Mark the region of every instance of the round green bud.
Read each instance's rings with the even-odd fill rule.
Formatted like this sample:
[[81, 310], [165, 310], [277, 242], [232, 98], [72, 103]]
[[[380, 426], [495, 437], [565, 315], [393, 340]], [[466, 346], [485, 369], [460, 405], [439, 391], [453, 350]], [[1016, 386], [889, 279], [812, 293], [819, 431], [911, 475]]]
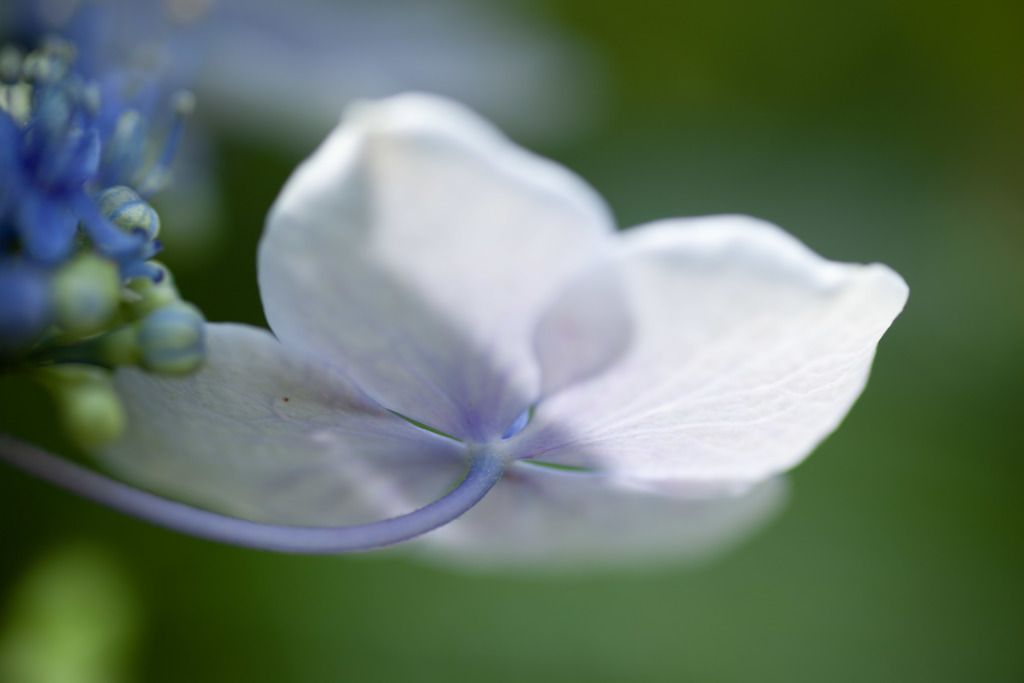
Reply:
[[153, 260], [147, 262], [162, 269], [163, 277], [158, 283], [147, 277], [143, 276], [131, 279], [126, 286], [129, 294], [125, 303], [128, 313], [132, 319], [139, 319], [144, 317], [153, 311], [180, 301], [180, 296], [176, 287], [170, 270], [160, 262]]
[[127, 423], [123, 405], [113, 386], [111, 373], [94, 366], [71, 364], [49, 366], [40, 372], [39, 378], [55, 398], [60, 419], [70, 438], [83, 447], [92, 447], [112, 441], [122, 434]]
[[18, 83], [11, 85], [0, 85], [0, 109], [7, 112], [18, 124], [23, 125], [29, 120], [32, 114], [32, 87], [25, 83]]
[[112, 384], [108, 382], [83, 384], [69, 389], [62, 393], [59, 403], [62, 421], [70, 437], [83, 447], [90, 447], [104, 444], [114, 440], [122, 434], [126, 425], [126, 418], [123, 406]]
[[117, 264], [92, 253], [85, 253], [75, 257], [59, 269], [54, 276], [52, 286], [56, 324], [71, 336], [80, 337], [100, 332], [108, 326], [116, 315], [120, 302], [121, 281]]
[[138, 329], [134, 324], [123, 325], [89, 341], [89, 345], [93, 351], [95, 360], [106, 366], [133, 365], [139, 365], [141, 354], [138, 343]]
[[140, 321], [138, 339], [142, 367], [157, 372], [171, 374], [182, 374], [190, 372], [199, 367], [205, 356], [205, 326], [203, 316], [196, 307], [185, 302], [178, 302], [153, 311]]
[[128, 232], [140, 230], [145, 232], [150, 240], [159, 234], [160, 223], [158, 215], [151, 206], [132, 189], [126, 186], [114, 186], [103, 191], [96, 200], [102, 214], [112, 222]]

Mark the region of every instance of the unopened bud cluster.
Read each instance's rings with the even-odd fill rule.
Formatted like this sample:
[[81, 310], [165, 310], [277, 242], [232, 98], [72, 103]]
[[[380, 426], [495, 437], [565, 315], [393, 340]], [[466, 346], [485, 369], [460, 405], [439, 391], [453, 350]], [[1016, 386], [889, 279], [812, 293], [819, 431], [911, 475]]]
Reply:
[[[138, 74], [94, 81], [77, 71], [74, 45], [52, 38], [28, 54], [12, 46], [0, 47], [0, 372], [27, 372], [50, 389], [69, 435], [84, 445], [116, 438], [124, 426], [124, 412], [112, 384], [114, 367], [132, 364], [157, 373], [187, 373], [199, 366], [204, 356], [203, 317], [197, 308], [181, 300], [167, 267], [151, 259], [160, 251], [160, 218], [145, 198], [165, 185], [184, 119], [195, 105], [189, 94], [175, 93], [165, 99], [163, 107], [154, 107], [153, 88]], [[144, 111], [165, 113], [165, 126], [154, 126]]]

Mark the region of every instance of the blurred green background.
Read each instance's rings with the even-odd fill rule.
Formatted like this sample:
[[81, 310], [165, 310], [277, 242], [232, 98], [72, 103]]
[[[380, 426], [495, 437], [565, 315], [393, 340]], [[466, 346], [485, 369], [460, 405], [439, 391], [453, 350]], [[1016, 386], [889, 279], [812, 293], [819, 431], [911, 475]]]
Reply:
[[[828, 258], [889, 263], [910, 282], [911, 301], [881, 345], [870, 385], [841, 429], [792, 474], [793, 501], [771, 527], [724, 557], [703, 566], [547, 578], [458, 574], [387, 554], [332, 558], [280, 556], [221, 546], [176, 535], [107, 511], [5, 467], [0, 472], [0, 656], [80, 661], [69, 673], [56, 666], [41, 682], [311, 681], [691, 681], [699, 683], [1013, 682], [1024, 680], [1024, 448], [1024, 18], [1019, 0], [942, 3], [907, 0], [823, 3], [808, 0], [554, 1], [531, 3], [549, 25], [588, 44], [607, 82], [606, 105], [586, 133], [529, 145], [577, 170], [607, 198], [623, 227], [664, 216], [744, 211], [779, 223]], [[253, 256], [264, 213], [290, 169], [303, 155], [222, 133], [217, 137], [225, 204], [222, 248], [206, 263], [168, 252], [183, 293], [214, 319], [262, 323]], [[43, 395], [8, 379], [2, 385], [2, 428], [59, 449]]]

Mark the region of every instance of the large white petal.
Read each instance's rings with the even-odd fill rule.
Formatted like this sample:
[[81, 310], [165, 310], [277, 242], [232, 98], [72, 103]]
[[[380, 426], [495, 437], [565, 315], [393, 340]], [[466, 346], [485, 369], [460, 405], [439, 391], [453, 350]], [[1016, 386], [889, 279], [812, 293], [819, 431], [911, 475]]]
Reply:
[[687, 486], [732, 488], [770, 476], [796, 464], [838, 425], [864, 387], [878, 340], [902, 309], [907, 296], [906, 283], [886, 266], [835, 263], [822, 258], [776, 226], [743, 216], [723, 216], [683, 220], [666, 220], [624, 232], [622, 253], [608, 267], [608, 277], [616, 277], [624, 288], [631, 319], [629, 345], [611, 368], [588, 381], [578, 382], [539, 404], [531, 424], [517, 437], [519, 452], [546, 460], [616, 472], [634, 477], [688, 481]]
[[541, 390], [532, 344], [538, 317], [571, 276], [610, 244], [611, 220], [600, 198], [587, 185], [564, 168], [515, 146], [487, 123], [459, 104], [434, 96], [411, 94], [350, 107], [341, 125], [291, 177], [271, 211], [259, 254], [260, 287], [269, 324], [286, 345], [318, 355], [342, 367], [373, 397], [387, 407], [462, 439], [483, 440], [499, 437]]
[[286, 349], [266, 331], [239, 325], [209, 325], [207, 362], [197, 373], [182, 377], [161, 376], [124, 368], [117, 371], [116, 386], [128, 409], [128, 430], [124, 437], [98, 454], [99, 460], [124, 479], [168, 495], [248, 519], [289, 524], [331, 525], [373, 521], [413, 510], [442, 496], [465, 472], [462, 444], [415, 427], [373, 403], [345, 378]]
[[773, 478], [739, 495], [722, 495], [711, 497], [684, 497], [651, 493], [622, 478], [548, 468], [517, 461], [483, 501], [463, 517], [415, 541], [425, 554], [436, 561], [466, 569], [517, 571], [595, 570], [656, 565], [660, 562], [697, 561], [726, 548], [766, 523], [785, 501], [785, 480]]

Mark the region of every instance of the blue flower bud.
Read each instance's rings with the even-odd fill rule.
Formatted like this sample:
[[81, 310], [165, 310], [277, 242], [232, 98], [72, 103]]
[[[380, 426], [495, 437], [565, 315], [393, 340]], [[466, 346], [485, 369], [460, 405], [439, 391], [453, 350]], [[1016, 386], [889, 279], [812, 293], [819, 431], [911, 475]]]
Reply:
[[121, 185], [133, 183], [143, 161], [146, 150], [146, 143], [148, 128], [145, 120], [137, 110], [129, 109], [121, 114], [117, 121], [113, 134], [103, 145], [102, 166], [103, 166], [102, 180], [105, 185]]
[[179, 302], [158, 309], [147, 315], [139, 324], [138, 342], [141, 353], [141, 364], [144, 368], [161, 373], [180, 374], [194, 371], [202, 362], [205, 355], [205, 325], [201, 312], [194, 306], [184, 302]]
[[15, 199], [16, 220], [25, 255], [35, 262], [54, 265], [64, 261], [74, 250], [77, 219], [73, 212], [64, 204], [50, 201], [42, 194], [28, 194]]
[[53, 277], [54, 322], [71, 336], [79, 337], [102, 331], [111, 323], [118, 310], [120, 302], [121, 282], [117, 264], [92, 253], [85, 253], [76, 257], [60, 268]]
[[36, 123], [36, 128], [44, 139], [32, 140], [36, 145], [43, 146], [51, 139], [60, 137], [69, 130], [74, 109], [74, 104], [69, 96], [68, 89], [57, 86], [36, 88], [33, 116]]
[[36, 169], [37, 180], [46, 190], [63, 192], [79, 189], [96, 174], [100, 164], [101, 146], [98, 134], [93, 130], [80, 131], [73, 130], [53, 139], [41, 152]]
[[45, 330], [49, 323], [52, 305], [49, 280], [43, 270], [19, 263], [0, 265], [0, 357], [11, 354], [25, 348]]
[[96, 201], [102, 214], [110, 221], [129, 232], [142, 231], [150, 240], [158, 236], [160, 225], [159, 216], [152, 207], [139, 196], [134, 190], [129, 187], [121, 185], [109, 188], [100, 194]]

